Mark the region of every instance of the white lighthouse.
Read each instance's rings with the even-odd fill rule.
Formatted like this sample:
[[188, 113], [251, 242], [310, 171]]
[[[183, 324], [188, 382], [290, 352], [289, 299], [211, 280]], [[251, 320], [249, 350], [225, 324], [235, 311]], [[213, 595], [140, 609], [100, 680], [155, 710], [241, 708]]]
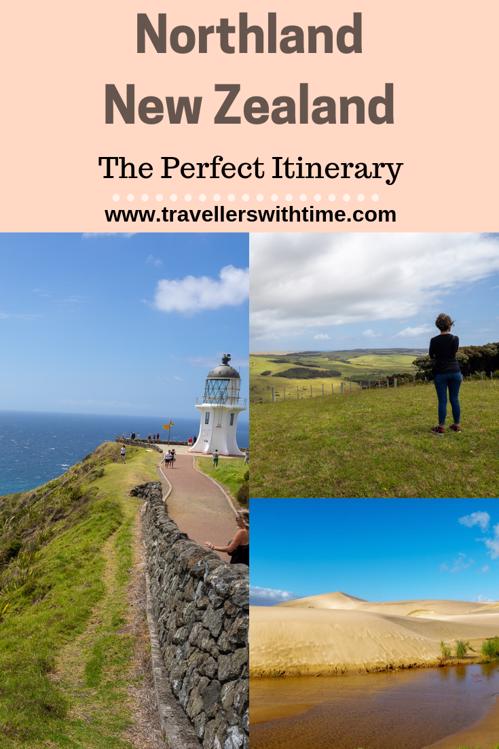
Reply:
[[209, 372], [206, 379], [204, 393], [200, 403], [195, 404], [200, 414], [200, 425], [198, 437], [191, 449], [192, 452], [212, 454], [216, 449], [220, 455], [235, 456], [241, 456], [245, 454], [238, 448], [236, 432], [238, 415], [247, 408], [240, 397], [240, 375], [229, 363], [231, 359], [230, 354], [225, 354], [222, 358], [222, 363]]

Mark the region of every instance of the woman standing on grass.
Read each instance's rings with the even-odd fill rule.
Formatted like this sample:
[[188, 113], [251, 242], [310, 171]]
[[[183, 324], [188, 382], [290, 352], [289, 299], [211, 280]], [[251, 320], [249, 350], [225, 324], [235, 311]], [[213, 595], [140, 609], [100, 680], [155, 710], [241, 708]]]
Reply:
[[447, 410], [447, 392], [448, 390], [454, 422], [450, 427], [453, 432], [461, 432], [459, 393], [462, 380], [462, 376], [457, 358], [457, 354], [459, 347], [459, 338], [451, 333], [453, 322], [449, 315], [440, 313], [434, 323], [441, 333], [430, 340], [429, 355], [432, 360], [435, 386], [438, 400], [438, 425], [432, 428], [433, 434], [443, 434], [445, 430], [445, 425]]
[[205, 543], [211, 550], [227, 553], [231, 558], [231, 564], [242, 564], [249, 565], [249, 513], [245, 509], [237, 513], [236, 521], [238, 526], [238, 530], [231, 541], [225, 546], [217, 546], [210, 542]]

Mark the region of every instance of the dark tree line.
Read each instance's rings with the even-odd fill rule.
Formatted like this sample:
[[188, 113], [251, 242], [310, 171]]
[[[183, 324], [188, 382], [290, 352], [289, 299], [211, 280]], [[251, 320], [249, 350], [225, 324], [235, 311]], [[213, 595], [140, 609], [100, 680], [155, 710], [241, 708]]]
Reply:
[[293, 367], [283, 371], [277, 372], [272, 376], [293, 379], [312, 379], [327, 378], [340, 377], [342, 372], [331, 369], [324, 370], [320, 369], [313, 369], [306, 367]]
[[[499, 371], [499, 342], [495, 342], [479, 346], [465, 346], [460, 349], [457, 355], [462, 373], [466, 376], [483, 373], [488, 376]], [[414, 363], [417, 368], [417, 379], [433, 379], [432, 365], [432, 361], [428, 355], [417, 358]]]
[[373, 374], [370, 378], [353, 376], [346, 379], [361, 386], [362, 389], [372, 388], [372, 389], [388, 387], [393, 387], [396, 381], [397, 385], [412, 383], [418, 378], [416, 373], [397, 373], [389, 375], [379, 375]]

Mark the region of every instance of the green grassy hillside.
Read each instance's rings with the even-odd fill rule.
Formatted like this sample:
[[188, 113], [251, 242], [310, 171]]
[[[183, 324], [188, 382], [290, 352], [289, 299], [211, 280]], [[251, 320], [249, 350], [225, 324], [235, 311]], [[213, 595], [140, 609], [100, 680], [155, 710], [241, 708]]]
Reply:
[[436, 422], [436, 396], [432, 385], [403, 386], [395, 389], [362, 391], [343, 396], [253, 405], [251, 415], [251, 444], [255, 446], [252, 454], [251, 497], [487, 497], [499, 495], [499, 382], [464, 382], [461, 391], [463, 434], [448, 433], [441, 437], [433, 436], [429, 430]]
[[128, 621], [128, 591], [134, 559], [133, 550], [139, 502], [129, 497], [130, 488], [142, 482], [155, 479], [156, 453], [129, 447], [126, 465], [119, 463], [119, 446], [109, 444], [102, 447], [62, 477], [34, 491], [0, 498], [0, 746], [4, 749], [51, 747], [84, 747], [88, 749], [124, 749], [131, 746], [125, 732], [130, 722], [129, 685], [133, 678], [132, 659], [135, 642]]
[[[339, 393], [342, 381], [350, 390], [350, 382], [355, 379], [370, 378], [374, 380], [398, 373], [415, 373], [414, 361], [418, 353], [404, 350], [399, 351], [389, 349], [381, 351], [342, 351], [281, 354], [253, 354], [250, 358], [250, 385], [252, 402], [256, 403], [271, 400], [273, 389], [277, 400], [284, 400], [322, 396], [323, 393], [331, 393], [331, 387]], [[309, 379], [291, 378], [278, 375], [287, 370], [296, 368], [309, 369], [316, 369], [337, 372], [340, 376]], [[358, 389], [357, 385], [353, 381], [351, 389]]]

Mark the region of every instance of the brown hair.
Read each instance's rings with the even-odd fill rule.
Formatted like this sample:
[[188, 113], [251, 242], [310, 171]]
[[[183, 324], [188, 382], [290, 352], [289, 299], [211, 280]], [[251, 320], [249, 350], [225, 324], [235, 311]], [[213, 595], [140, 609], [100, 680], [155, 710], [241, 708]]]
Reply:
[[437, 317], [435, 321], [435, 325], [441, 332], [445, 332], [450, 330], [454, 324], [454, 322], [449, 315], [444, 313], [440, 313]]
[[242, 521], [242, 522], [248, 530], [249, 528], [249, 512], [246, 510], [242, 510], [237, 513], [237, 515], [238, 519]]

